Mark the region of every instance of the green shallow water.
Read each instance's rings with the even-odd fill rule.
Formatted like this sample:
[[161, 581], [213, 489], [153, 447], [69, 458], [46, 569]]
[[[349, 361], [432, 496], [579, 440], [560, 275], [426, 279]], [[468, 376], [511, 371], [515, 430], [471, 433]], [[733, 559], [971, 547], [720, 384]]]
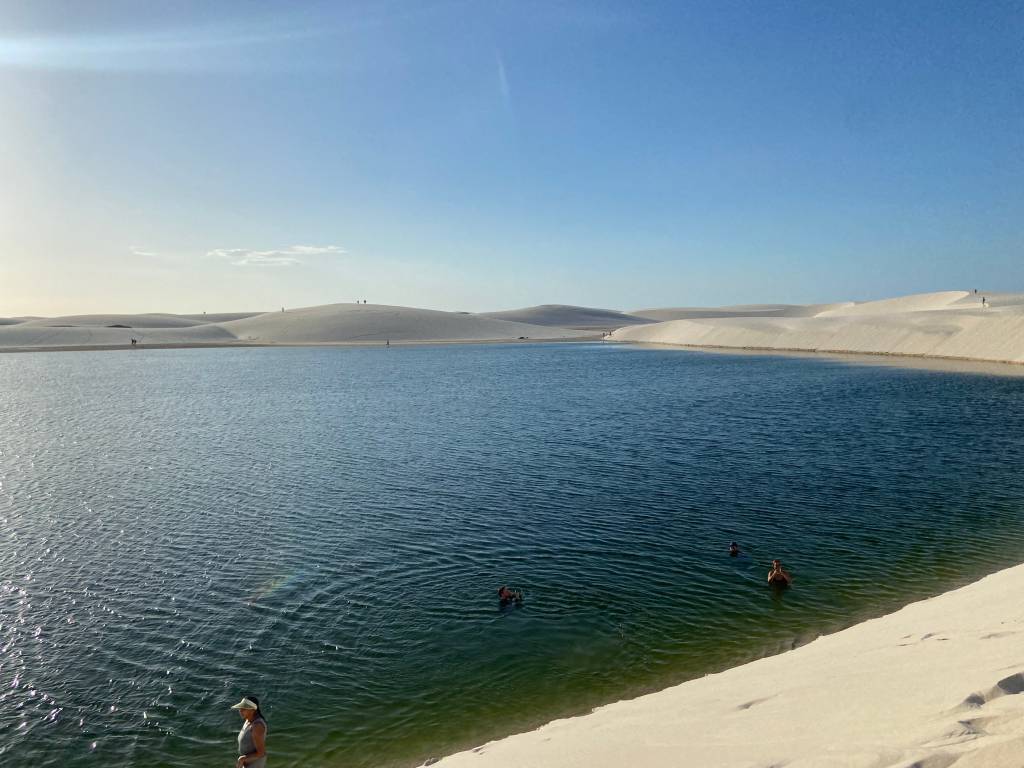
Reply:
[[[1024, 379], [842, 364], [834, 361], [705, 354], [580, 344], [352, 349], [183, 350], [0, 356], [0, 752], [11, 765], [70, 766], [137, 764], [189, 766], [233, 760], [237, 716], [225, 708], [245, 691], [261, 694], [270, 721], [272, 766], [405, 766], [781, 650], [1018, 562], [1024, 492], [1021, 475]], [[762, 584], [770, 558], [782, 556], [798, 581], [781, 596]], [[493, 596], [501, 582], [526, 591], [523, 608], [501, 611]], [[747, 555], [730, 560], [724, 548], [737, 539]]]

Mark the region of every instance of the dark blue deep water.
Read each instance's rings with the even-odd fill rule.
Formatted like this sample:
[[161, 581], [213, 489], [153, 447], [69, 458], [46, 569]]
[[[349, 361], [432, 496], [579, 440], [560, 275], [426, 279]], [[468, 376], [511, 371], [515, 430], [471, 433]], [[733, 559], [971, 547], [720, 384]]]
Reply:
[[[231, 765], [239, 718], [226, 708], [246, 691], [262, 695], [270, 724], [271, 766], [402, 766], [768, 654], [1018, 562], [1024, 523], [1024, 378], [939, 372], [795, 358], [736, 356], [589, 344], [352, 349], [234, 349], [0, 355], [0, 762], [17, 766]], [[793, 589], [776, 595], [763, 584], [770, 558], [781, 557], [797, 579]], [[525, 590], [524, 607], [500, 612], [494, 591], [503, 582]], [[731, 560], [724, 552], [734, 538], [747, 555]]]

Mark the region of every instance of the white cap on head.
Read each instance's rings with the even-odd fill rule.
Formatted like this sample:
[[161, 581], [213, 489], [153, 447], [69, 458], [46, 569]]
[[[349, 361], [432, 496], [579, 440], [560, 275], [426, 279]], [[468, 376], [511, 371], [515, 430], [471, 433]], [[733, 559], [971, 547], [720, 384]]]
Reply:
[[231, 709], [240, 710], [258, 710], [257, 704], [248, 698], [243, 697], [239, 703], [232, 705]]

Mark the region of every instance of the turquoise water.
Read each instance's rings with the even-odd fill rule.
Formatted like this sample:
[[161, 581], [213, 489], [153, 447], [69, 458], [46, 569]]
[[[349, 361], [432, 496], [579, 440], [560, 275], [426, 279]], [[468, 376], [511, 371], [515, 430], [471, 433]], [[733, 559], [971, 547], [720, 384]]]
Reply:
[[[7, 765], [230, 765], [239, 718], [226, 708], [247, 691], [264, 698], [273, 766], [403, 766], [761, 656], [1016, 563], [1024, 522], [1024, 379], [853, 365], [824, 360], [717, 355], [590, 344], [367, 349], [235, 349], [0, 355], [0, 756]], [[762, 584], [770, 558], [781, 556], [798, 581], [778, 595]], [[504, 582], [525, 590], [523, 608], [500, 611], [493, 592]], [[737, 560], [724, 555], [732, 538], [747, 552]]]

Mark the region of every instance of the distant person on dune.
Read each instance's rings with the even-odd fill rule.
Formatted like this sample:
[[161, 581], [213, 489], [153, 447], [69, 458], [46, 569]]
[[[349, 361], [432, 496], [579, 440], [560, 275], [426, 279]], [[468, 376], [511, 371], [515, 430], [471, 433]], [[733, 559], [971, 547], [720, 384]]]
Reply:
[[733, 541], [729, 546], [729, 557], [738, 557], [740, 554], [740, 549], [737, 542]]
[[767, 578], [768, 584], [772, 586], [789, 586], [792, 581], [792, 577], [782, 566], [780, 560], [774, 558]]
[[231, 708], [237, 710], [244, 721], [238, 736], [238, 751], [239, 755], [236, 762], [236, 768], [265, 768], [267, 760], [267, 755], [265, 742], [267, 730], [267, 723], [260, 710], [258, 699], [251, 694], [243, 697], [239, 703], [235, 704]]

